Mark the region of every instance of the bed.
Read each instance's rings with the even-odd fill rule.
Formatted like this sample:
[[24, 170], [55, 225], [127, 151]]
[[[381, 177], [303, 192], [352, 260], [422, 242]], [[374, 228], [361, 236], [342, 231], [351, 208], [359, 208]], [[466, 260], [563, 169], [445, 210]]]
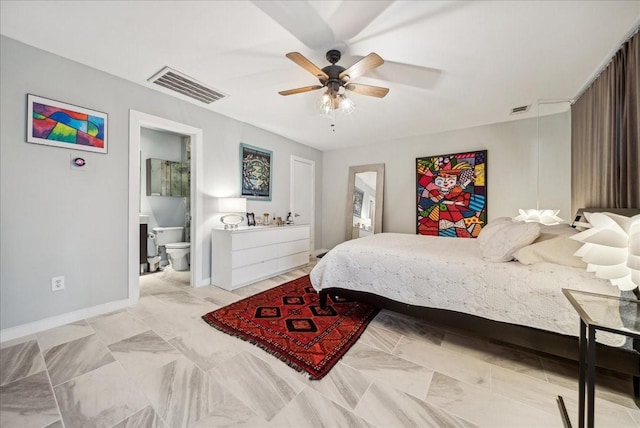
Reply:
[[[341, 243], [321, 258], [310, 274], [313, 286], [320, 294], [322, 304], [330, 294], [369, 302], [379, 307], [419, 317], [446, 327], [465, 331], [490, 339], [574, 360], [578, 359], [579, 318], [561, 291], [562, 287], [617, 296], [634, 297], [633, 292], [620, 292], [618, 288], [586, 271], [583, 262], [572, 254], [582, 245], [569, 237], [577, 231], [568, 225], [544, 226], [534, 223], [514, 223], [511, 219], [501, 218], [489, 223], [478, 239], [460, 239], [391, 233], [383, 233]], [[598, 366], [633, 375], [636, 397], [640, 373], [640, 357], [632, 342], [614, 334], [598, 335]], [[508, 234], [496, 232], [502, 223], [513, 223], [508, 227], [518, 231]]]

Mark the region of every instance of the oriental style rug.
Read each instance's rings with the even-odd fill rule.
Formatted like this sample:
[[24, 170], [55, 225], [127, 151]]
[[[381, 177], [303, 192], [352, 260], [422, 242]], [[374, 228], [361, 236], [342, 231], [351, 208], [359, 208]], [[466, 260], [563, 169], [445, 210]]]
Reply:
[[308, 275], [262, 292], [206, 314], [202, 318], [210, 325], [224, 332], [251, 342], [277, 357], [296, 370], [309, 373], [311, 379], [317, 380], [325, 376], [330, 370], [357, 340], [379, 310], [371, 305], [330, 296], [324, 309], [319, 306], [319, 295], [312, 286]]

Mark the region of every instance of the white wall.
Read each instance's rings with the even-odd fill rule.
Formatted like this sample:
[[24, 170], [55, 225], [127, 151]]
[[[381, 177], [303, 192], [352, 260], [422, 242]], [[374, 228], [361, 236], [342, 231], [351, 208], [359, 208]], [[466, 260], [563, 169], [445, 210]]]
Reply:
[[[527, 119], [447, 132], [433, 135], [425, 135], [391, 141], [378, 145], [323, 152], [323, 247], [329, 249], [343, 241], [345, 234], [344, 214], [346, 209], [348, 171], [350, 166], [378, 163], [385, 163], [385, 178], [383, 220], [383, 231], [416, 234], [416, 179], [415, 162], [418, 157], [488, 149], [487, 194], [489, 220], [502, 216], [516, 216], [519, 208], [535, 208], [537, 183], [537, 140], [536, 119]], [[560, 208], [560, 215], [566, 220], [571, 219], [570, 204], [570, 112], [540, 118], [540, 155], [541, 159], [540, 208]]]
[[[316, 242], [320, 243], [322, 215], [321, 211], [322, 155], [319, 151], [249, 125], [220, 115], [195, 105], [28, 46], [5, 37], [0, 37], [0, 91], [2, 95], [0, 102], [0, 192], [2, 199], [0, 209], [0, 330], [126, 299], [128, 292], [128, 217], [129, 110], [133, 109], [202, 129], [204, 136], [203, 173], [204, 193], [211, 197], [237, 195], [240, 189], [239, 142], [247, 143], [274, 151], [273, 200], [269, 202], [249, 202], [249, 211], [285, 214], [289, 209], [289, 160], [292, 155], [314, 160], [316, 164]], [[26, 143], [26, 97], [30, 93], [108, 113], [108, 154], [78, 152], [89, 162], [84, 172], [69, 169], [71, 150]], [[203, 272], [210, 272], [210, 235], [205, 233], [203, 247]], [[51, 293], [51, 276], [66, 276], [66, 290]], [[210, 204], [207, 197], [204, 202], [204, 229], [210, 228]], [[130, 256], [137, 263], [138, 254]]]

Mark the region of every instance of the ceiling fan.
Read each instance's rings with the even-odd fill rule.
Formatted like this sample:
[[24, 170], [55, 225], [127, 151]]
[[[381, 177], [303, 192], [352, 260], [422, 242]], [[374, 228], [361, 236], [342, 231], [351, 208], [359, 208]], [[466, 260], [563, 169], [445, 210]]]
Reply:
[[341, 52], [332, 48], [326, 54], [326, 58], [331, 64], [321, 69], [301, 54], [293, 51], [285, 56], [315, 76], [319, 79], [320, 85], [313, 85], [278, 92], [279, 94], [285, 96], [307, 92], [320, 89], [327, 88], [323, 97], [322, 108], [327, 111], [335, 110], [341, 107], [348, 108], [345, 91], [350, 91], [358, 94], [382, 98], [389, 92], [389, 88], [354, 83], [351, 81], [376, 68], [383, 64], [384, 60], [375, 53], [371, 53], [346, 69], [336, 64], [341, 59]]

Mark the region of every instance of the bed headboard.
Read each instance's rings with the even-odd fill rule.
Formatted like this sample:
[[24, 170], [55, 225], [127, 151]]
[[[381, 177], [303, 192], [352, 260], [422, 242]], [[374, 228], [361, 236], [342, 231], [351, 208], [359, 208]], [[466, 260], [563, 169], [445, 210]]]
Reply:
[[612, 213], [626, 216], [630, 217], [635, 215], [640, 214], [640, 208], [581, 208], [577, 210], [577, 211], [573, 221], [571, 224], [572, 227], [583, 227], [588, 224], [583, 214], [585, 211], [589, 213], [604, 212], [608, 212]]

